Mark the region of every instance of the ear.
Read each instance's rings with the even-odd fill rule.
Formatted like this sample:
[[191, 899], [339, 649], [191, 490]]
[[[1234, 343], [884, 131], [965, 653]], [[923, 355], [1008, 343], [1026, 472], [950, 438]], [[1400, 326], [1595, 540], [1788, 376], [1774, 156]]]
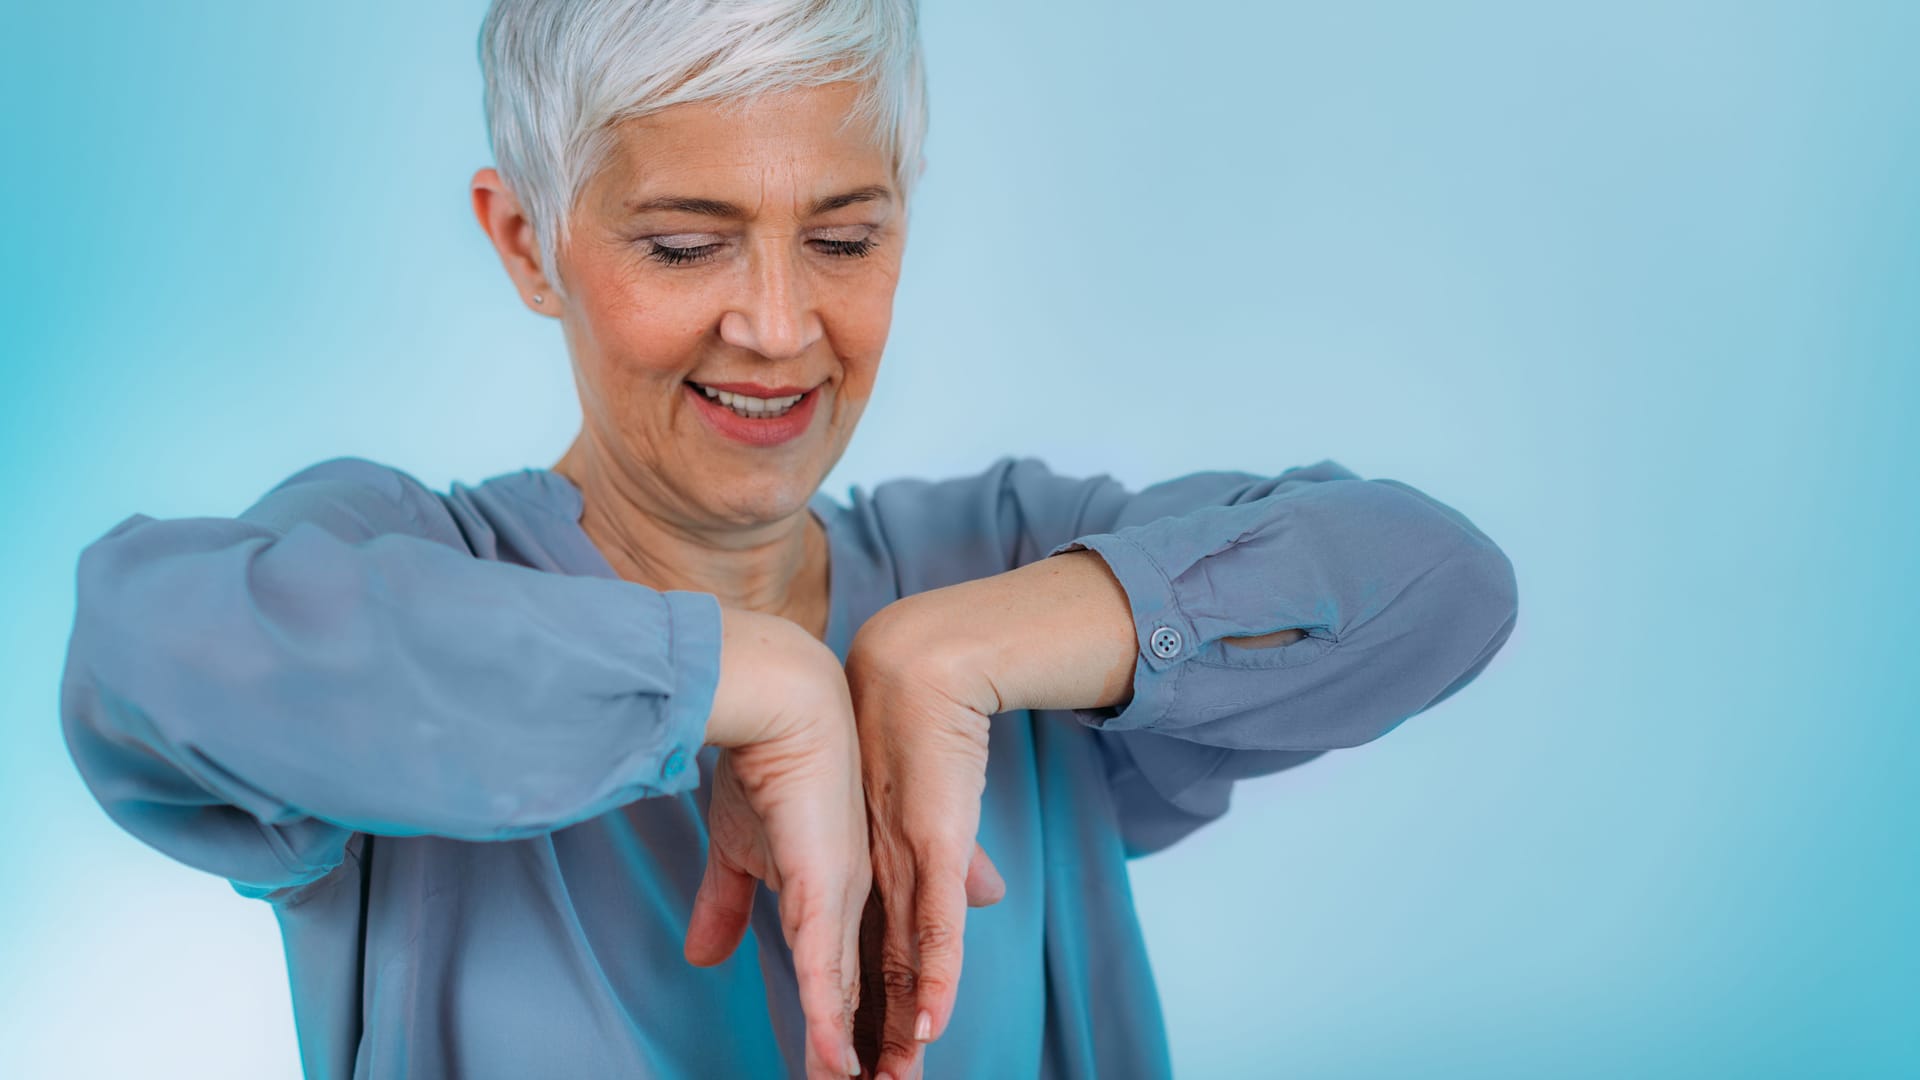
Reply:
[[[494, 168], [486, 167], [476, 172], [470, 185], [475, 215], [529, 309], [539, 314], [558, 315], [559, 301], [540, 264], [540, 254], [536, 234], [519, 201]], [[543, 300], [536, 304], [532, 298], [537, 295]]]

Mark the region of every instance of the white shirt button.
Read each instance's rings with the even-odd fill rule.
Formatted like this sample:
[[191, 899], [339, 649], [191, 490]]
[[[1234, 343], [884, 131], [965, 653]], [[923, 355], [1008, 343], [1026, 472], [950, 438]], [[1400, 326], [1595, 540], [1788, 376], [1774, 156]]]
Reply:
[[1164, 659], [1170, 659], [1178, 655], [1182, 646], [1182, 638], [1178, 631], [1170, 627], [1163, 626], [1157, 628], [1150, 637], [1150, 644], [1156, 655]]

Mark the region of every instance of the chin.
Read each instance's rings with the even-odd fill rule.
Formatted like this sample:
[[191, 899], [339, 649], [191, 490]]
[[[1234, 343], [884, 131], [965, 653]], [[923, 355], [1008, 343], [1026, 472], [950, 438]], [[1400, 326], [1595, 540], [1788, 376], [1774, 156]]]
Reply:
[[715, 516], [721, 520], [742, 526], [764, 524], [782, 520], [804, 509], [817, 486], [808, 484], [802, 477], [766, 477], [760, 482], [744, 481], [733, 489], [730, 496], [723, 501], [715, 499], [708, 504]]

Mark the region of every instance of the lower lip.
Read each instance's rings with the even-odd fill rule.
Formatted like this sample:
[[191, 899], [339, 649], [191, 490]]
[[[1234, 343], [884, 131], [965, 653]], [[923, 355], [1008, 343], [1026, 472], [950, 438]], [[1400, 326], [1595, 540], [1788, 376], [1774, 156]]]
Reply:
[[758, 419], [742, 416], [708, 396], [691, 384], [683, 384], [684, 391], [693, 400], [697, 412], [721, 435], [745, 444], [764, 447], [778, 445], [795, 439], [808, 429], [819, 392], [818, 387], [808, 391], [795, 406], [777, 418]]

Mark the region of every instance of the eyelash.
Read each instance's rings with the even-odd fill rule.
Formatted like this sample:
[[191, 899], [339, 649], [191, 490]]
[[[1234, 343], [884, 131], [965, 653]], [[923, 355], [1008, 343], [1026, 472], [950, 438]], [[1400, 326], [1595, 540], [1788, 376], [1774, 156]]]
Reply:
[[717, 245], [706, 245], [689, 248], [676, 248], [649, 241], [650, 257], [666, 265], [680, 265], [698, 261], [710, 254]]
[[824, 245], [824, 250], [837, 256], [858, 258], [866, 256], [875, 246], [875, 241], [869, 238], [856, 241], [844, 241], [822, 240], [817, 242]]
[[[709, 257], [721, 244], [710, 244], [687, 248], [677, 248], [649, 241], [649, 256], [664, 265], [677, 266], [697, 262]], [[857, 258], [866, 256], [874, 249], [876, 242], [870, 238], [856, 241], [816, 240], [827, 253], [840, 257]]]

